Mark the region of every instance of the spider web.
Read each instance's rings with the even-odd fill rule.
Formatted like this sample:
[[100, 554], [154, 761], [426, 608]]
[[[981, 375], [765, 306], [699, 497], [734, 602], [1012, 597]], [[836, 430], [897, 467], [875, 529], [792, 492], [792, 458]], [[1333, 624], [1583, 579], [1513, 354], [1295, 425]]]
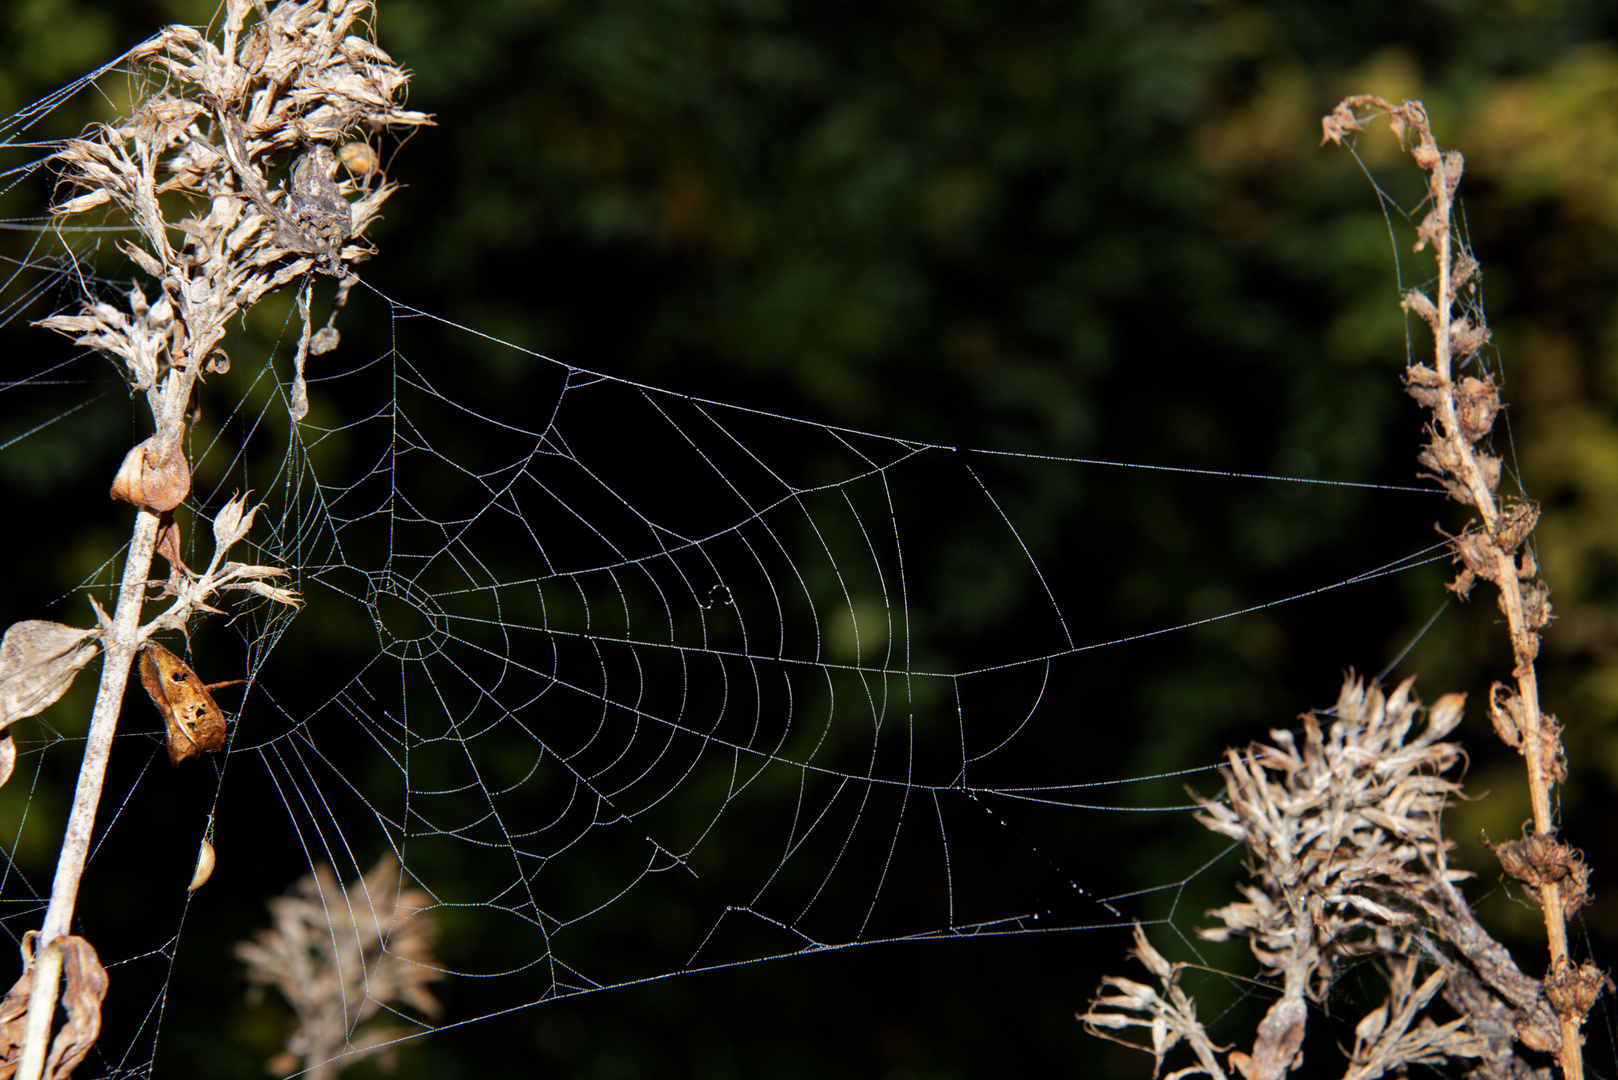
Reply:
[[[197, 475], [186, 533], [205, 563], [209, 518], [239, 490], [262, 502], [253, 561], [288, 567], [307, 604], [294, 616], [249, 606], [192, 628], [193, 659], [205, 679], [247, 678], [224, 757], [169, 774], [155, 716], [126, 707], [80, 918], [110, 968], [118, 1004], [97, 1054], [108, 1076], [153, 1072], [165, 1017], [182, 1005], [177, 959], [194, 947], [217, 958], [262, 919], [262, 901], [323, 866], [347, 884], [391, 858], [435, 935], [430, 987], [445, 1005], [436, 1017], [362, 990], [360, 1002], [337, 999], [347, 1031], [382, 1005], [393, 1042], [586, 993], [856, 946], [1104, 931], [1111, 964], [1132, 921], [1195, 924], [1184, 890], [1228, 850], [1185, 820], [1184, 776], [1132, 772], [1117, 682], [1151, 670], [1158, 644], [1252, 612], [1241, 604], [1144, 628], [1086, 603], [1095, 573], [1079, 547], [1056, 556], [1032, 491], [1126, 475], [1129, 483], [1288, 495], [1293, 479], [934, 445], [681, 394], [550, 359], [440, 317], [361, 280], [336, 318], [343, 344], [309, 362], [310, 416], [294, 429], [286, 421], [289, 355], [299, 327], [290, 311], [275, 349], [237, 352], [231, 373], [212, 377], [190, 445]], [[6, 376], [7, 454], [24, 454], [60, 438], [120, 452], [134, 421], [103, 358], [79, 353], [27, 370], [51, 349], [37, 330]], [[18, 832], [7, 845], [0, 908], [13, 939], [38, 923], [58, 819], [43, 792], [75, 770], [80, 739], [69, 701], [47, 714], [4, 794]], [[109, 232], [60, 232], [44, 219], [11, 218], [31, 239], [4, 310], [8, 323], [127, 290], [127, 279], [91, 267]], [[1422, 532], [1270, 597], [1260, 607], [1319, 605], [1441, 555]], [[1104, 853], [1145, 818], [1174, 821], [1185, 855], [1147, 888]], [[5, 174], [8, 186], [35, 173], [50, 147], [20, 134], [111, 65], [10, 120], [24, 163]], [[397, 896], [323, 890], [335, 938], [360, 904], [389, 922]], [[86, 592], [108, 601], [116, 556], [93, 570], [49, 614], [79, 622]], [[193, 898], [183, 890], [197, 841], [218, 850], [219, 874]], [[998, 610], [963, 608], [962, 583], [998, 582]], [[1343, 485], [1392, 505], [1433, 504], [1405, 490]], [[111, 912], [139, 894], [139, 929]], [[231, 898], [228, 918], [202, 914], [220, 892]]]

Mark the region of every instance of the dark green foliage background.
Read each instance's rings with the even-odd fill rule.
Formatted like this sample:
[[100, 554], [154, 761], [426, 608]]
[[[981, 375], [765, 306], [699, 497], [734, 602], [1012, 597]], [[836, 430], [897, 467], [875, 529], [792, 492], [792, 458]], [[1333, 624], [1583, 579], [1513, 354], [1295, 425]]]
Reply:
[[[1607, 805], [1618, 770], [1612, 598], [1618, 593], [1618, 392], [1611, 311], [1618, 184], [1583, 164], [1615, 149], [1597, 118], [1618, 106], [1611, 5], [1592, 2], [1061, 2], [698, 0], [380, 0], [379, 41], [415, 73], [409, 102], [439, 122], [385, 155], [401, 191], [373, 235], [382, 251], [362, 272], [386, 294], [573, 364], [720, 400], [935, 443], [1134, 462], [1409, 484], [1421, 417], [1398, 390], [1405, 349], [1394, 253], [1367, 180], [1346, 152], [1316, 149], [1319, 116], [1351, 91], [1424, 98], [1443, 142], [1469, 154], [1466, 207], [1505, 368], [1513, 449], [1530, 493], [1546, 502], [1542, 560], [1563, 620], [1546, 644], [1547, 705], [1567, 723], [1576, 777], [1563, 796], [1567, 830], [1607, 881], [1618, 862]], [[1129, 974], [1122, 930], [876, 947], [667, 980], [523, 1009], [403, 1048], [400, 1075], [609, 1077], [1147, 1075], [1149, 1062], [1083, 1036], [1072, 1019], [1104, 972]], [[992, 478], [1058, 596], [1075, 597], [1100, 640], [1176, 625], [1319, 587], [1411, 551], [1460, 519], [1433, 498], [1093, 470], [1006, 467]], [[1044, 759], [1101, 780], [1190, 768], [1334, 698], [1342, 670], [1379, 671], [1442, 603], [1443, 567], [1434, 567], [1112, 651], [1058, 690], [1072, 727], [1030, 735]], [[116, 549], [126, 515], [100, 498], [131, 424], [115, 392], [97, 437], [26, 439], [0, 455], [15, 572], [0, 589], [5, 620], [40, 615]], [[189, 910], [156, 1059], [158, 1072], [251, 1076], [277, 1047], [279, 1017], [243, 1004], [228, 944], [261, 923], [262, 898], [296, 877], [302, 852], [265, 852], [252, 872], [226, 868]], [[207, 21], [208, 4], [14, 0], [0, 11], [0, 111], [10, 112], [173, 21]], [[1011, 847], [1052, 861], [1051, 881], [1120, 893], [1190, 877], [1218, 848], [1182, 816], [1034, 816], [1005, 806]], [[1020, 619], [1039, 605], [1032, 577], [982, 562], [980, 536], [952, 526], [918, 559], [936, 567], [937, 648], [961, 669], [980, 640], [1023, 654]], [[1467, 722], [1473, 792], [1454, 827], [1493, 922], [1537, 971], [1536, 914], [1504, 892], [1471, 836], [1513, 834], [1526, 812], [1515, 773], [1476, 714]], [[1479, 696], [1508, 666], [1489, 595], [1448, 611], [1405, 662], [1429, 699], [1456, 688]], [[82, 915], [91, 935], [116, 933], [152, 867], [191, 857], [126, 835], [138, 864], [100, 853]], [[534, 394], [541, 366], [504, 349], [463, 347], [437, 376], [473, 396]], [[207, 809], [207, 793], [167, 791], [114, 762], [142, 836]], [[1159, 905], [1183, 933], [1229, 895], [1230, 859]], [[1381, 129], [1362, 140], [1376, 177], [1410, 209], [1422, 182]], [[1353, 978], [1320, 1024], [1309, 1064], [1327, 1072], [1361, 1007]], [[60, 825], [74, 765], [64, 753], [35, 793], [31, 838]], [[287, 298], [265, 302], [232, 355], [261, 355], [285, 325]], [[62, 345], [13, 321], [0, 349], [25, 372]], [[342, 633], [291, 635], [276, 661], [315, 673]], [[1612, 907], [1598, 901], [1578, 931], [1600, 963], [1611, 957]], [[276, 796], [241, 773], [221, 812], [242, 819]], [[1598, 1012], [1591, 1033], [1594, 1074], [1614, 1075], [1610, 1018]], [[344, 348], [381, 353], [389, 328], [351, 319]], [[108, 108], [86, 96], [51, 118], [59, 137]], [[445, 991], [459, 1015], [509, 1006], [458, 986]], [[0, 420], [6, 438], [61, 405], [43, 400]], [[1140, 805], [1182, 799], [1178, 778], [1128, 793]], [[52, 841], [18, 857], [44, 883]], [[1246, 1039], [1253, 1001], [1214, 1031]], [[1094, 920], [1071, 901], [1051, 899], [1057, 922]], [[67, 286], [26, 312], [31, 319], [73, 299]], [[108, 1008], [151, 1000], [116, 983]], [[1232, 990], [1209, 979], [1211, 1019]], [[1157, 943], [1178, 959], [1189, 951], [1165, 929]], [[1429, 272], [1403, 254], [1404, 285]], [[1217, 963], [1249, 971], [1238, 949]]]

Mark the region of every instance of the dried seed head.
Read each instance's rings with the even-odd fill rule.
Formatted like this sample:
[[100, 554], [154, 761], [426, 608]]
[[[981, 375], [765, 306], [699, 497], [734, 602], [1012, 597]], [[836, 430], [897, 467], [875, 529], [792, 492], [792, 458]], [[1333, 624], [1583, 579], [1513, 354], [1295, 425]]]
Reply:
[[1242, 889], [1246, 900], [1209, 913], [1223, 924], [1200, 932], [1210, 940], [1247, 937], [1255, 957], [1274, 971], [1301, 964], [1320, 994], [1330, 985], [1338, 958], [1378, 949], [1384, 931], [1414, 924], [1422, 893], [1443, 870], [1448, 841], [1442, 838], [1438, 819], [1459, 785], [1441, 775], [1462, 761], [1458, 745], [1441, 741], [1460, 721], [1464, 697], [1449, 694], [1429, 709], [1421, 732], [1414, 733], [1422, 709], [1409, 680], [1385, 697], [1381, 689], [1350, 678], [1342, 688], [1329, 731], [1315, 712], [1304, 715], [1302, 732], [1275, 731], [1271, 742], [1227, 753], [1225, 799], [1199, 799], [1201, 824], [1247, 845], [1253, 880]]
[[1508, 504], [1496, 527], [1495, 536], [1500, 550], [1508, 553], [1515, 552], [1532, 532], [1537, 524], [1539, 516], [1539, 507], [1534, 503], [1519, 501]]
[[1549, 588], [1543, 581], [1534, 581], [1524, 588], [1521, 599], [1523, 606], [1524, 617], [1528, 630], [1535, 633], [1544, 629], [1554, 618], [1553, 607], [1549, 599]]
[[1486, 324], [1472, 325], [1468, 319], [1462, 317], [1451, 324], [1451, 354], [1454, 359], [1461, 360], [1472, 355], [1482, 348], [1492, 339], [1492, 333]]
[[1555, 839], [1552, 835], [1529, 831], [1529, 825], [1525, 823], [1523, 839], [1493, 845], [1483, 841], [1496, 855], [1506, 873], [1538, 892], [1550, 884], [1557, 882], [1565, 914], [1571, 915], [1588, 900], [1589, 869], [1580, 851]]
[[213, 521], [213, 533], [217, 552], [226, 552], [244, 537], [251, 529], [257, 507], [249, 509], [247, 505], [251, 492], [232, 498], [218, 513]]
[[377, 1014], [387, 1002], [398, 1002], [431, 1017], [441, 1013], [441, 1005], [426, 987], [440, 977], [432, 953], [434, 926], [424, 909], [431, 900], [421, 889], [401, 886], [397, 861], [387, 858], [345, 890], [328, 867], [323, 866], [268, 903], [275, 926], [235, 946], [250, 983], [275, 988], [288, 1000], [299, 1020], [298, 1030], [288, 1041], [289, 1051], [270, 1063], [284, 1073], [342, 1055], [346, 1065], [382, 1050], [389, 1040]]
[[1554, 969], [1545, 979], [1545, 995], [1559, 1016], [1576, 1016], [1581, 1022], [1593, 1007], [1603, 990], [1615, 987], [1612, 980], [1593, 964], [1587, 963], [1576, 968], [1568, 957], [1561, 957]]

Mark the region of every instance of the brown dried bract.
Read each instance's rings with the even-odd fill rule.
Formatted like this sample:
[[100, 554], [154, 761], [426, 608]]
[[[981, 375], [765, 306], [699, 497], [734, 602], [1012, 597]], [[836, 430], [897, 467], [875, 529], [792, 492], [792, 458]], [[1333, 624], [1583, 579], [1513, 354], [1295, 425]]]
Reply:
[[1583, 905], [1588, 896], [1589, 869], [1580, 851], [1559, 841], [1552, 835], [1529, 831], [1525, 824], [1523, 839], [1495, 844], [1484, 842], [1496, 855], [1506, 873], [1538, 892], [1551, 883], [1558, 883], [1564, 913], [1570, 915]]
[[173, 440], [166, 455], [158, 451], [158, 437], [154, 435], [129, 451], [119, 468], [109, 492], [110, 496], [159, 513], [170, 511], [181, 504], [189, 493], [191, 474], [189, 463], [178, 440]]
[[1564, 957], [1545, 979], [1545, 994], [1558, 1015], [1573, 1015], [1583, 1019], [1590, 1011], [1604, 989], [1615, 989], [1611, 978], [1593, 964], [1588, 963], [1575, 967], [1571, 960]]

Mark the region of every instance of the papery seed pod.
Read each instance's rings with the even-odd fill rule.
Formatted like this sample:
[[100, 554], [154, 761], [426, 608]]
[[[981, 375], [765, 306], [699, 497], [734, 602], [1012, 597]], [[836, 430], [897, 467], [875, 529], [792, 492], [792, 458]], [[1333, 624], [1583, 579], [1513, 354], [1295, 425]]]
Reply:
[[248, 507], [251, 491], [232, 498], [216, 515], [213, 524], [213, 533], [217, 551], [227, 551], [243, 538], [251, 530], [258, 507]]
[[194, 892], [204, 884], [212, 874], [215, 864], [215, 855], [214, 848], [208, 840], [204, 839], [200, 843], [198, 856], [193, 876], [188, 886], [188, 892]]
[[159, 513], [169, 511], [180, 505], [189, 493], [191, 471], [183, 450], [177, 445], [164, 461], [153, 464], [148, 459], [148, 452], [155, 448], [157, 439], [153, 436], [130, 450], [119, 467], [109, 493], [110, 497], [126, 501]]

